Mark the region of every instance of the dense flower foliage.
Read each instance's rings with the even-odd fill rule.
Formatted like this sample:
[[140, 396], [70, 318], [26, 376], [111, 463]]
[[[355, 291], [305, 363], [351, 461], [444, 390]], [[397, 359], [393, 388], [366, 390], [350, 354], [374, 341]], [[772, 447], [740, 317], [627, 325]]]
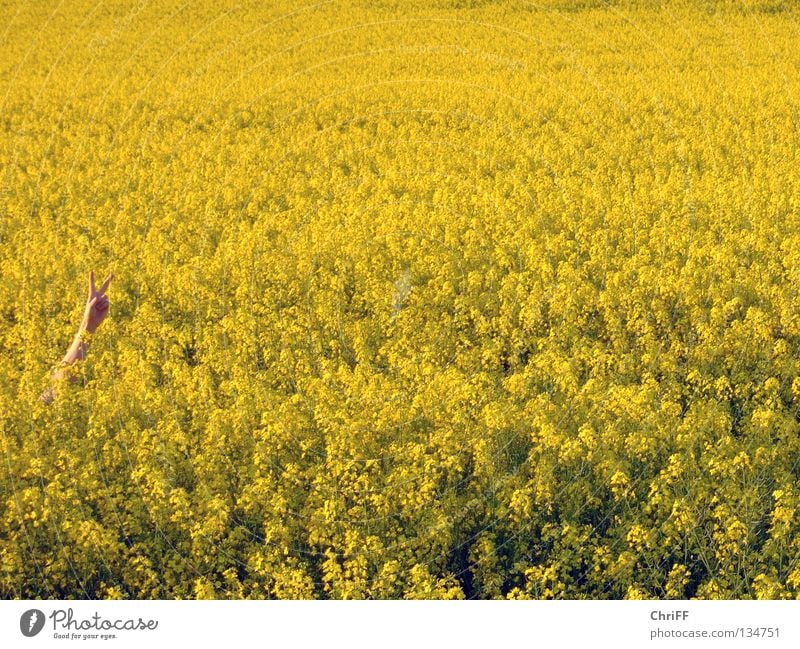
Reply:
[[[150, 598], [791, 598], [800, 596], [800, 373], [800, 182], [797, 22], [790, 2], [623, 1], [339, 0], [318, 3], [176, 1], [33, 3], [18, 0], [0, 8], [0, 420], [0, 596], [9, 597]], [[77, 325], [87, 270], [114, 274], [110, 315], [76, 369], [80, 384], [64, 383], [51, 406], [36, 400]]]

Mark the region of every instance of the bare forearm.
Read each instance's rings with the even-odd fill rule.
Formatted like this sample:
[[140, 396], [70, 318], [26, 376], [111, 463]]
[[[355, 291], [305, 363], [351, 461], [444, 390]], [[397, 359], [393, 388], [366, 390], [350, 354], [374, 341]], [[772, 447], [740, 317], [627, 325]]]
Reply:
[[[88, 353], [89, 343], [87, 333], [91, 333], [85, 322], [82, 322], [80, 327], [59, 366], [53, 373], [51, 379], [55, 381], [62, 379], [66, 372], [66, 368], [75, 363], [75, 361], [84, 359]], [[50, 404], [56, 396], [54, 384], [50, 384], [38, 398], [46, 404]], [[74, 383], [78, 381], [78, 378], [70, 374], [68, 377], [70, 381]]]
[[[87, 355], [89, 344], [87, 333], [90, 333], [83, 323], [74, 338], [63, 359], [59, 368], [54, 375], [54, 378], [61, 378], [64, 373], [64, 368], [71, 365], [77, 360], [83, 360]], [[76, 377], [70, 377], [71, 381], [76, 381]]]

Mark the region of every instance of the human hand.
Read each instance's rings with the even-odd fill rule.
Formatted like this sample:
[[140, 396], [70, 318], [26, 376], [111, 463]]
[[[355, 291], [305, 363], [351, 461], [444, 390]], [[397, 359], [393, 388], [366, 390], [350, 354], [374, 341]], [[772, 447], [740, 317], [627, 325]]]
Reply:
[[109, 274], [98, 291], [95, 286], [93, 270], [89, 272], [89, 288], [87, 301], [81, 325], [81, 328], [92, 334], [105, 318], [109, 310], [109, 300], [105, 293], [108, 288], [114, 275]]

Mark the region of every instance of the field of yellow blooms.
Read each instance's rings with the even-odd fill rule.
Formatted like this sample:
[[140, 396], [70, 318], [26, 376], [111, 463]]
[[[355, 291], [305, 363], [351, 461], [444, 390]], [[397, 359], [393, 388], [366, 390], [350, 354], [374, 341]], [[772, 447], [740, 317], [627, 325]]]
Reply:
[[[800, 593], [800, 59], [797, 5], [776, 0], [357, 0], [240, 2], [158, 0], [46, 3], [13, 0], [0, 8], [0, 596], [7, 598], [796, 598]], [[80, 382], [61, 381], [53, 404], [37, 400], [79, 324], [88, 270], [113, 274], [110, 315], [75, 368]]]

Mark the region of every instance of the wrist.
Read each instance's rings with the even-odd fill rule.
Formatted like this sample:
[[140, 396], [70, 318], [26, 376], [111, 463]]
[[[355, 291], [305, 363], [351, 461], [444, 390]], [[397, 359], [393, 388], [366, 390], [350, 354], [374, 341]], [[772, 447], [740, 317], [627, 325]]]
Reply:
[[97, 326], [96, 324], [90, 324], [87, 320], [83, 320], [80, 326], [78, 334], [79, 335], [84, 332], [87, 332], [91, 334], [95, 333]]

